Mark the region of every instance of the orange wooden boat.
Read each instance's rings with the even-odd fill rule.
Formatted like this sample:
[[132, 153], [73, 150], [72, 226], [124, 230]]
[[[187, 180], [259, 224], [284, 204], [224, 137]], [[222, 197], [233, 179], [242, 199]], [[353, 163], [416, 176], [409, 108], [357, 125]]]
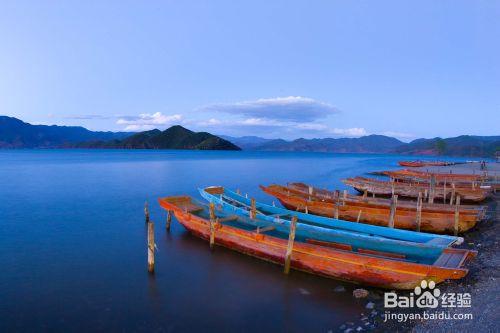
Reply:
[[[464, 266], [469, 261], [476, 256], [477, 252], [463, 249], [446, 248], [431, 265], [408, 261], [399, 256], [388, 256], [383, 253], [357, 250], [335, 243], [319, 242], [312, 239], [304, 241], [295, 241], [291, 253], [291, 268], [323, 276], [371, 286], [392, 289], [411, 289], [418, 285], [422, 280], [431, 280], [437, 283], [450, 279], [459, 279], [465, 276], [468, 271]], [[280, 235], [272, 231], [261, 231], [237, 220], [245, 218], [240, 216], [226, 216], [224, 212], [216, 210], [216, 221], [211, 233], [209, 214], [206, 206], [197, 203], [187, 196], [159, 198], [160, 205], [165, 209], [174, 213], [177, 220], [188, 230], [193, 234], [204, 239], [209, 239], [213, 235], [214, 243], [245, 254], [279, 264], [284, 264], [288, 241], [288, 235]]]
[[[291, 210], [295, 210], [328, 217], [336, 217], [340, 219], [388, 227], [390, 214], [390, 200], [378, 198], [372, 198], [347, 195], [341, 195], [337, 193], [313, 188], [305, 192], [302, 186], [307, 186], [298, 182], [287, 187], [278, 185], [260, 186], [263, 191], [277, 198], [283, 206]], [[425, 232], [453, 234], [455, 229], [455, 207], [441, 204], [427, 204], [423, 203], [420, 222], [420, 230]], [[416, 205], [404, 202], [398, 202], [394, 217], [394, 228], [417, 230], [417, 212]], [[475, 226], [485, 215], [485, 207], [479, 207], [471, 208], [467, 206], [459, 206], [458, 232], [464, 232]]]
[[[342, 180], [346, 185], [351, 186], [361, 193], [366, 192], [380, 196], [391, 196], [392, 194], [396, 194], [401, 197], [412, 198], [418, 198], [419, 195], [425, 194], [430, 195], [430, 185], [426, 183], [416, 183], [394, 182], [384, 181], [370, 178], [360, 177], [355, 177]], [[486, 188], [478, 187], [473, 188], [456, 186], [454, 190], [450, 187], [446, 188], [442, 186], [435, 186], [433, 195], [434, 199], [443, 201], [455, 194], [456, 196], [460, 196], [462, 201], [480, 202], [486, 199], [491, 192], [491, 187]]]
[[397, 180], [417, 182], [418, 181], [430, 182], [433, 176], [437, 183], [447, 183], [450, 187], [453, 182], [457, 186], [462, 186], [466, 185], [469, 187], [474, 187], [478, 186], [483, 182], [488, 180], [486, 176], [482, 175], [464, 174], [455, 174], [443, 173], [427, 172], [412, 170], [403, 169], [405, 170], [397, 170], [385, 171], [381, 172], [381, 173], [390, 177]]
[[[317, 188], [304, 183], [297, 182], [295, 183], [288, 183], [286, 188], [294, 191], [298, 191], [301, 195], [310, 198], [310, 200], [323, 201], [335, 203], [340, 195], [340, 191], [329, 191], [331, 190]], [[346, 193], [342, 193], [342, 199], [347, 202], [355, 204], [356, 203], [366, 205], [366, 204], [389, 207], [391, 204], [391, 200], [387, 198], [381, 197], [352, 195], [344, 191]], [[422, 210], [427, 211], [453, 213], [455, 212], [455, 206], [448, 204], [423, 202]], [[479, 215], [482, 220], [483, 218], [487, 207], [480, 205], [460, 205], [459, 210], [460, 214], [466, 214]], [[398, 209], [403, 209], [416, 210], [416, 201], [402, 200], [398, 202]]]
[[438, 161], [398, 161], [399, 166], [410, 167], [414, 167], [433, 166], [444, 166], [456, 164], [457, 163], [452, 162]]

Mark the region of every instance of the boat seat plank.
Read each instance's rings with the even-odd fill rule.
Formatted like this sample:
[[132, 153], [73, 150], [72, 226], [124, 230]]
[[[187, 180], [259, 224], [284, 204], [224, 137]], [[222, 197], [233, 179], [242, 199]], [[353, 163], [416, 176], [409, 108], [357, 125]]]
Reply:
[[407, 257], [403, 254], [399, 254], [395, 253], [385, 252], [373, 250], [359, 248], [358, 251], [359, 253], [376, 255], [379, 256], [393, 258], [401, 259], [405, 259]]
[[218, 221], [219, 223], [223, 223], [237, 220], [238, 218], [238, 216], [237, 215], [233, 215], [228, 217], [222, 218], [221, 217]]
[[434, 264], [435, 266], [452, 268], [456, 267], [458, 268], [460, 263], [463, 261], [464, 253], [458, 252], [451, 252], [446, 251], [448, 252], [443, 252], [439, 258], [438, 258]]
[[275, 229], [275, 226], [269, 225], [271, 226], [261, 227], [257, 227], [257, 230], [256, 228], [257, 233], [263, 233], [269, 231], [271, 231]]
[[313, 239], [306, 239], [306, 243], [322, 246], [334, 248], [342, 250], [351, 251], [352, 251], [352, 247], [351, 245], [338, 243], [333, 242], [321, 241]]

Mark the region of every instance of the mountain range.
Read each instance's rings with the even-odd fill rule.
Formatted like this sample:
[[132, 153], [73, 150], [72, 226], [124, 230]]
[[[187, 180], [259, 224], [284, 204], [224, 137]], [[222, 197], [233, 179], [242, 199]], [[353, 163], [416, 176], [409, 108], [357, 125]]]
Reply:
[[110, 148], [133, 149], [187, 149], [210, 150], [241, 150], [236, 145], [221, 138], [206, 132], [194, 132], [179, 126], [174, 126], [164, 131], [154, 130], [136, 133], [126, 132], [102, 132], [90, 131], [82, 127], [74, 126], [62, 126], [32, 125], [12, 117], [0, 116], [0, 148]]
[[281, 139], [268, 139], [255, 136], [234, 137], [226, 136], [218, 136], [205, 132], [194, 132], [179, 125], [173, 126], [163, 131], [156, 129], [137, 133], [125, 132], [107, 132], [91, 131], [79, 126], [32, 125], [12, 117], [0, 116], [0, 148], [105, 148], [128, 149], [186, 149], [209, 150], [236, 150], [273, 151], [302, 151], [341, 153], [391, 153], [415, 155], [437, 155], [477, 157], [494, 157], [496, 152], [500, 151], [500, 136], [472, 136], [466, 135], [450, 138], [419, 139], [406, 143], [391, 137], [380, 135], [370, 135], [357, 138], [350, 138], [298, 139], [289, 141]]
[[156, 129], [137, 133], [120, 140], [83, 142], [72, 146], [76, 148], [97, 148], [130, 149], [182, 149], [205, 150], [241, 150], [239, 147], [230, 142], [219, 137], [206, 132], [193, 132], [179, 125], [175, 125], [163, 131]]

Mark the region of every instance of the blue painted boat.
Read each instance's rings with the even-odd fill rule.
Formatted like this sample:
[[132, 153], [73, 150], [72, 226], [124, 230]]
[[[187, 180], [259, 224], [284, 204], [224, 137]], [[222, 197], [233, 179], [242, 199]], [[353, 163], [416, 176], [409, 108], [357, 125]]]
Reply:
[[[255, 209], [256, 215], [254, 219], [245, 219], [246, 223], [251, 223], [257, 227], [274, 227], [277, 232], [288, 233], [290, 226], [290, 222], [293, 216], [297, 217], [296, 237], [307, 242], [322, 242], [326, 246], [338, 247], [348, 246], [354, 251], [375, 251], [382, 255], [392, 255], [408, 261], [427, 263], [434, 263], [445, 249], [452, 245], [462, 243], [464, 238], [451, 236], [431, 234], [351, 222], [293, 211], [271, 205], [255, 202]], [[237, 193], [221, 187], [210, 187], [203, 189], [199, 189], [201, 196], [208, 201], [213, 203], [226, 212], [241, 216], [250, 216], [252, 203], [250, 199]]]

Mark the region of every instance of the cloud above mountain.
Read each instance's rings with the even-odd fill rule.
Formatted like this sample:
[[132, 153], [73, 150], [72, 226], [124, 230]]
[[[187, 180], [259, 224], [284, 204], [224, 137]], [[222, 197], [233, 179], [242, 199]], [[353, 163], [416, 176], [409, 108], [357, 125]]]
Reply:
[[298, 96], [289, 96], [287, 97], [264, 98], [251, 101], [247, 101], [231, 103], [216, 103], [205, 106], [199, 109], [203, 111], [228, 113], [234, 115], [239, 115], [247, 117], [251, 119], [271, 119], [289, 121], [312, 121], [324, 118], [330, 115], [341, 112], [335, 107], [327, 103], [314, 100], [315, 99]]
[[146, 113], [141, 114], [137, 116], [124, 116], [118, 119], [116, 123], [119, 125], [125, 125], [124, 131], [139, 131], [150, 130], [156, 128], [164, 128], [168, 126], [176, 124], [182, 121], [183, 118], [181, 114], [165, 115], [161, 112], [157, 112], [152, 114]]

